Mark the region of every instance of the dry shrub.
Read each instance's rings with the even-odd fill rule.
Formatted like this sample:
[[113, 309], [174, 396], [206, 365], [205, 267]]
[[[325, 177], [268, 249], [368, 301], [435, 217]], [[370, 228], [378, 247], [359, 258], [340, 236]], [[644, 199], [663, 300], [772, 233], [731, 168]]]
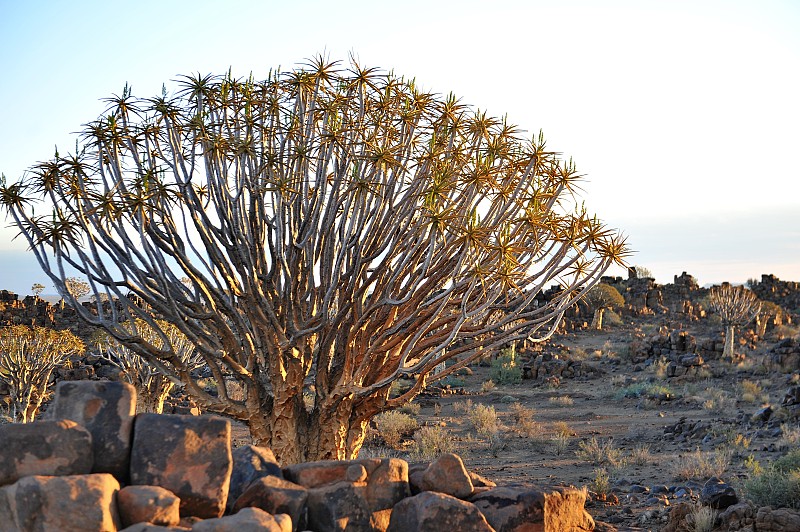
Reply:
[[454, 452], [455, 448], [453, 439], [450, 433], [444, 427], [438, 426], [427, 427], [427, 426], [418, 430], [414, 436], [414, 443], [410, 455], [412, 459], [421, 461], [432, 460], [443, 454]]
[[604, 442], [600, 442], [593, 436], [590, 440], [586, 440], [579, 442], [579, 448], [576, 454], [580, 459], [599, 465], [607, 464], [613, 466], [619, 466], [624, 462], [621, 450], [613, 446], [613, 439], [609, 439]]
[[518, 434], [529, 438], [541, 433], [541, 427], [534, 419], [534, 412], [530, 409], [518, 403], [514, 403], [510, 406], [509, 410], [512, 415], [514, 423], [512, 430]]
[[393, 448], [397, 448], [400, 444], [402, 437], [411, 434], [417, 429], [418, 425], [417, 421], [407, 414], [399, 411], [388, 411], [377, 415], [374, 419], [379, 434], [383, 438], [387, 445]]
[[549, 402], [557, 406], [573, 406], [574, 402], [573, 398], [569, 396], [559, 396], [555, 397], [550, 397]]
[[644, 465], [650, 462], [653, 459], [650, 449], [649, 445], [643, 444], [634, 447], [630, 452], [628, 458], [629, 463], [636, 465]]
[[480, 392], [484, 393], [488, 393], [496, 388], [496, 384], [493, 380], [489, 379], [481, 384]]
[[710, 507], [698, 505], [694, 507], [690, 514], [687, 517], [687, 523], [692, 526], [692, 532], [710, 532], [713, 530], [715, 522], [717, 518], [717, 512]]
[[712, 477], [722, 477], [730, 463], [731, 459], [731, 450], [723, 448], [718, 448], [713, 453], [708, 453], [698, 450], [680, 457], [675, 465], [674, 473], [677, 480], [708, 479]]
[[407, 414], [411, 416], [418, 416], [421, 410], [421, 406], [419, 403], [409, 402], [399, 408], [400, 412]]
[[493, 406], [478, 404], [473, 410], [468, 413], [470, 421], [478, 434], [484, 436], [490, 436], [499, 432], [500, 427], [496, 410]]
[[473, 408], [473, 403], [471, 399], [467, 399], [466, 401], [458, 401], [453, 404], [453, 408], [456, 413], [462, 412], [467, 413], [471, 412]]

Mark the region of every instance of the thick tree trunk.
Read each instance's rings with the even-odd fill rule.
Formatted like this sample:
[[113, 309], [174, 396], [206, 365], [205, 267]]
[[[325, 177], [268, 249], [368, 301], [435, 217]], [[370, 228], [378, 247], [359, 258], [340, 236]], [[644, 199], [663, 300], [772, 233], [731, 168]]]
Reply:
[[727, 325], [725, 331], [725, 340], [723, 352], [723, 357], [732, 357], [734, 354], [734, 325]]
[[313, 412], [307, 412], [300, 399], [299, 405], [295, 395], [293, 398], [276, 399], [269, 410], [251, 418], [248, 422], [251, 435], [255, 444], [270, 448], [282, 465], [321, 460], [343, 460], [356, 458], [364, 442], [369, 420], [354, 415], [353, 400], [346, 398], [319, 404]]
[[602, 326], [604, 314], [606, 309], [604, 308], [599, 308], [594, 311], [593, 319], [592, 321], [591, 328], [598, 330], [602, 330]]

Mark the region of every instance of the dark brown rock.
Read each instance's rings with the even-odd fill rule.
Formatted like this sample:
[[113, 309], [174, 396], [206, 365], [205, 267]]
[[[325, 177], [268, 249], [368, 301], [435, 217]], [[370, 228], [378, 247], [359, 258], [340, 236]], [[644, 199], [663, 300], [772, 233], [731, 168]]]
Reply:
[[397, 504], [393, 510], [387, 532], [433, 532], [454, 531], [465, 532], [495, 532], [476, 506], [470, 503], [445, 494], [427, 491], [405, 499]]
[[136, 417], [131, 459], [130, 478], [133, 485], [157, 485], [169, 490], [181, 499], [181, 515], [207, 518], [218, 517], [223, 514], [227, 501], [232, 463], [230, 443], [230, 422], [223, 418], [149, 414], [141, 414]]
[[61, 382], [57, 385], [52, 405], [47, 414], [53, 419], [70, 419], [85, 427], [92, 434], [93, 444], [94, 464], [92, 472], [99, 473], [110, 473], [122, 482], [126, 482], [128, 477], [132, 427], [136, 404], [136, 393], [134, 387], [128, 383], [101, 381], [78, 381], [74, 382]]
[[111, 474], [91, 474], [87, 475], [57, 476], [29, 476], [1, 489], [5, 494], [10, 513], [18, 530], [27, 531], [40, 531], [81, 532], [92, 530], [113, 531], [118, 529], [120, 524], [115, 499], [119, 486], [118, 482]]
[[248, 507], [257, 507], [271, 514], [288, 514], [293, 522], [296, 527], [305, 525], [306, 504], [308, 497], [308, 490], [304, 487], [281, 478], [274, 476], [265, 476], [252, 482], [245, 492], [236, 500], [233, 506], [233, 513]]
[[92, 436], [86, 429], [73, 421], [62, 420], [60, 421], [39, 421], [27, 424], [10, 424], [0, 425], [0, 485], [10, 484], [23, 477], [33, 475], [56, 476], [87, 474], [91, 472], [93, 463], [92, 448]]
[[138, 523], [148, 523], [161, 526], [176, 526], [180, 521], [180, 500], [170, 491], [157, 486], [128, 486], [121, 489], [117, 495], [117, 503], [121, 520], [123, 526], [128, 526]]
[[192, 526], [192, 532], [292, 532], [292, 522], [284, 513], [274, 516], [258, 508], [245, 508], [233, 515], [219, 518], [206, 519]]
[[462, 499], [468, 497], [473, 493], [474, 487], [470, 477], [460, 457], [456, 454], [448, 453], [440, 456], [429, 465], [422, 478], [422, 486], [425, 491], [433, 491], [450, 495]]
[[321, 531], [342, 531], [355, 532], [376, 530], [372, 523], [372, 515], [366, 495], [366, 483], [356, 483], [341, 481], [333, 484], [329, 484], [308, 490], [308, 528]]
[[572, 488], [556, 488], [550, 491], [544, 491], [525, 486], [507, 486], [493, 488], [474, 496], [469, 499], [483, 514], [491, 526], [499, 532], [522, 532], [530, 530], [540, 530], [544, 532], [574, 532], [591, 531], [594, 527], [593, 519], [584, 509], [586, 495], [585, 491]]
[[283, 479], [282, 471], [271, 449], [247, 444], [232, 451], [233, 468], [231, 475], [228, 502], [228, 510], [232, 509], [233, 505], [253, 481], [269, 475]]

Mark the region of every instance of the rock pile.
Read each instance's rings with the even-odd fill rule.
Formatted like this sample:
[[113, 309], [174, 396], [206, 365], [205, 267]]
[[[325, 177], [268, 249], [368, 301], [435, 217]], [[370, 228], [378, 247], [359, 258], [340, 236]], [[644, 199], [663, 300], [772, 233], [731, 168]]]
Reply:
[[396, 458], [313, 462], [280, 467], [270, 449], [248, 446], [231, 450], [230, 421], [219, 417], [148, 414], [135, 415], [135, 391], [129, 384], [101, 381], [59, 382], [48, 420], [0, 426], [0, 532], [39, 530], [80, 531], [154, 530], [237, 531], [259, 530], [288, 532], [293, 530], [404, 531], [416, 530], [503, 531], [535, 530], [573, 532], [594, 530], [595, 523], [585, 510], [586, 492], [575, 488], [538, 489], [524, 485], [497, 486], [466, 469], [458, 455], [446, 454], [429, 464], [413, 465]]

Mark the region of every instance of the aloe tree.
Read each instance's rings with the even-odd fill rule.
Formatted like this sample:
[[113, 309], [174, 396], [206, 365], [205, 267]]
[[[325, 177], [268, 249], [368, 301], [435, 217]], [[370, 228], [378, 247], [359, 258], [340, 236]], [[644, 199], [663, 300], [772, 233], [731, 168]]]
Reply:
[[69, 331], [58, 331], [42, 327], [29, 327], [21, 325], [0, 328], [0, 381], [6, 381], [11, 391], [11, 417], [23, 423], [33, 422], [42, 404], [47, 397], [53, 371], [67, 361], [70, 356], [82, 353], [84, 349], [83, 342]]
[[[414, 82], [351, 62], [343, 66], [318, 58], [289, 72], [272, 72], [265, 81], [199, 74], [182, 78], [175, 93], [137, 100], [128, 88], [108, 100], [106, 115], [86, 125], [78, 151], [36, 165], [17, 182], [0, 187], [0, 198], [48, 276], [66, 299], [73, 299], [64, 282], [65, 270], [85, 275], [95, 296], [105, 293], [117, 303], [91, 309], [75, 305], [80, 314], [177, 381], [205, 408], [245, 421], [256, 443], [269, 445], [283, 462], [355, 456], [361, 446], [371, 417], [409, 401], [431, 382], [443, 378], [490, 350], [518, 339], [544, 340], [552, 334], [563, 314], [627, 251], [624, 239], [587, 213], [573, 195], [579, 176], [574, 164], [547, 150], [541, 134], [527, 141], [512, 124], [464, 105], [454, 96], [441, 97], [422, 91]], [[196, 381], [154, 316], [169, 320], [193, 343], [217, 383], [218, 396], [207, 393]], [[398, 396], [390, 395], [390, 385], [401, 376], [413, 378], [413, 386]], [[536, 295], [556, 282], [564, 288], [557, 297], [538, 305]], [[227, 395], [224, 380], [238, 379], [245, 394], [239, 401]], [[147, 340], [138, 319], [160, 335], [161, 345]], [[446, 360], [454, 362], [433, 376], [432, 369]]]
[[618, 309], [624, 307], [625, 303], [624, 298], [617, 289], [610, 285], [603, 283], [599, 283], [586, 293], [585, 301], [593, 313], [593, 317], [591, 325], [592, 329], [602, 330], [604, 314], [607, 309]]
[[[137, 353], [107, 334], [95, 341], [97, 347], [104, 358], [122, 371], [121, 378], [132, 384], [136, 390], [137, 402], [137, 411], [142, 412], [162, 413], [165, 400], [176, 387], [182, 383], [173, 377], [170, 372], [164, 372]], [[150, 344], [160, 349], [169, 349], [176, 354], [189, 371], [203, 367], [202, 359], [196, 352], [194, 347], [175, 325], [161, 320], [156, 322], [160, 331], [167, 335], [169, 342], [165, 346], [158, 334], [150, 328], [146, 322], [139, 320], [136, 325], [140, 336]]]
[[758, 315], [761, 305], [755, 293], [742, 286], [735, 286], [725, 283], [711, 288], [709, 295], [709, 303], [712, 310], [719, 315], [725, 328], [725, 340], [723, 352], [723, 357], [731, 357], [734, 353], [734, 343], [735, 327], [746, 325]]

